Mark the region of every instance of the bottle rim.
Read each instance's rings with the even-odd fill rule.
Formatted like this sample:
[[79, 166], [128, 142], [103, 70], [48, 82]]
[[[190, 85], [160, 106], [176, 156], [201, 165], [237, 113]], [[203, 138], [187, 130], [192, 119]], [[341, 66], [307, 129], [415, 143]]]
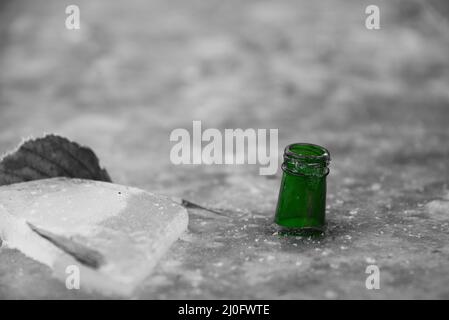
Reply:
[[282, 166], [283, 171], [297, 175], [307, 175], [326, 176], [329, 172], [328, 166], [330, 161], [330, 155], [327, 149], [318, 145], [307, 143], [294, 143], [287, 146], [284, 151], [284, 162]]
[[[329, 151], [325, 148], [321, 146], [315, 144], [307, 143], [292, 143], [294, 144], [287, 145], [284, 151], [284, 156], [288, 156], [296, 159], [315, 160], [318, 162], [324, 161], [327, 165], [330, 160], [330, 156]], [[311, 151], [318, 154], [302, 154], [294, 151], [295, 147], [299, 147], [303, 149], [307, 148]]]

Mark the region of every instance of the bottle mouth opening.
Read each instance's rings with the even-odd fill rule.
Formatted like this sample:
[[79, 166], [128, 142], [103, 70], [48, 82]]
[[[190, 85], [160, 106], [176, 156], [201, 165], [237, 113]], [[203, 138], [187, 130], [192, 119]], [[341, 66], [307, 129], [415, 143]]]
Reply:
[[306, 143], [295, 143], [287, 146], [284, 152], [284, 156], [289, 156], [297, 159], [314, 160], [318, 162], [323, 161], [328, 163], [330, 160], [330, 155], [327, 149], [318, 145]]
[[282, 166], [283, 170], [296, 175], [319, 176], [326, 176], [329, 172], [328, 166], [330, 161], [330, 156], [329, 151], [325, 148], [314, 144], [304, 143], [295, 143], [287, 146], [284, 151], [284, 162]]

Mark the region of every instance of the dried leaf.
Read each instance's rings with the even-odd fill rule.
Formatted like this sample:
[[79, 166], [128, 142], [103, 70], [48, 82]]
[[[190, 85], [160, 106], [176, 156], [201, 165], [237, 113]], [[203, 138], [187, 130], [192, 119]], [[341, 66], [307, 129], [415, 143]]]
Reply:
[[45, 239], [46, 239], [62, 250], [69, 254], [81, 263], [92, 268], [97, 269], [105, 263], [105, 258], [101, 253], [96, 250], [90, 248], [85, 245], [63, 236], [55, 234], [46, 230], [39, 228], [35, 226], [29, 222], [27, 222], [28, 225], [32, 230]]
[[14, 152], [4, 157], [0, 163], [0, 185], [4, 185], [35, 180], [57, 177], [77, 178], [111, 182], [110, 177], [106, 170], [101, 168], [98, 159], [93, 151], [87, 147], [83, 147], [62, 137], [54, 135], [47, 135], [46, 137], [26, 141]]
[[214, 209], [200, 205], [184, 199], [180, 199], [180, 201], [176, 201], [178, 200], [172, 198], [174, 201], [179, 203], [183, 206], [188, 209], [190, 208], [204, 210], [215, 214], [220, 216], [227, 217], [229, 217], [227, 215], [222, 212], [217, 210], [218, 209]]

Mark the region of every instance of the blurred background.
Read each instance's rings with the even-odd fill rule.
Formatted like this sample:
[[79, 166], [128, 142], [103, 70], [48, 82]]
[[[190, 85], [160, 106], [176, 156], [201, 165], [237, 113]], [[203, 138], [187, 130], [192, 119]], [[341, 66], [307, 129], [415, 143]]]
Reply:
[[[197, 0], [57, 1], [1, 0], [0, 5], [0, 153], [13, 149], [23, 138], [50, 133], [58, 133], [90, 147], [95, 151], [115, 182], [134, 186], [237, 212], [234, 218], [226, 223], [192, 218], [190, 238], [167, 260], [138, 296], [154, 298], [348, 298], [352, 297], [373, 298], [449, 298], [448, 244], [449, 194], [447, 185], [449, 181], [449, 2], [442, 0], [368, 0], [277, 1]], [[173, 166], [169, 159], [169, 134], [175, 127], [191, 130], [192, 120], [201, 120], [204, 128], [279, 128], [279, 155], [286, 144], [304, 141], [328, 147], [332, 155], [331, 173], [328, 178], [329, 236], [320, 243], [304, 243], [299, 239], [278, 239], [270, 233], [269, 226], [274, 214], [281, 172], [273, 177], [258, 176], [258, 166]], [[0, 297], [73, 297], [49, 277], [41, 277], [46, 271], [18, 253], [7, 251], [0, 261]], [[364, 269], [368, 261], [379, 263], [384, 273], [384, 290], [376, 292], [366, 290]], [[72, 4], [78, 5], [81, 12], [81, 30], [67, 30], [65, 7]], [[370, 3], [380, 7], [380, 30], [367, 30], [365, 9]], [[251, 230], [242, 234], [243, 219], [250, 219]], [[51, 290], [32, 289], [50, 282]]]

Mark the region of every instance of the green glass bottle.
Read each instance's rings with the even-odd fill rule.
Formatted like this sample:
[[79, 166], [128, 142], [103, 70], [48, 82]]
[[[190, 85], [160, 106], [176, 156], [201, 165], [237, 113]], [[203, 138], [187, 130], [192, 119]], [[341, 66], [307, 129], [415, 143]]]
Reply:
[[328, 164], [329, 166], [330, 156], [328, 150], [320, 146], [311, 144], [301, 143], [297, 143], [286, 146], [284, 153], [284, 161], [282, 165], [283, 175], [281, 183], [278, 201], [275, 218], [275, 222], [280, 226], [288, 233], [292, 232], [320, 233], [324, 231], [325, 221], [326, 199], [326, 178], [329, 172]]

